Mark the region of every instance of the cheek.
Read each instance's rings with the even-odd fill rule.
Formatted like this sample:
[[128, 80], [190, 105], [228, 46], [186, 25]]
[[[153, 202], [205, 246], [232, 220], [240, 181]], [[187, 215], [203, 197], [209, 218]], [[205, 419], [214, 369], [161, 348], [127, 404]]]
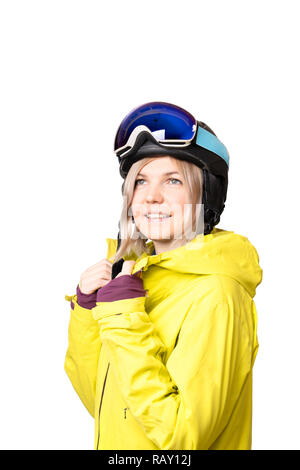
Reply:
[[132, 199], [131, 206], [131, 211], [135, 218], [137, 218], [144, 214], [145, 210], [145, 206], [141, 197], [138, 196], [140, 195], [135, 194]]
[[140, 191], [134, 191], [132, 199], [132, 205], [135, 204], [139, 204], [141, 203], [143, 199], [142, 195]]
[[170, 200], [170, 207], [172, 207], [172, 204], [175, 205], [173, 206], [178, 215], [181, 215], [183, 218], [184, 211], [185, 209], [185, 205], [188, 204], [188, 198], [185, 192], [183, 191], [175, 196], [177, 197], [175, 198], [173, 198], [171, 202]]

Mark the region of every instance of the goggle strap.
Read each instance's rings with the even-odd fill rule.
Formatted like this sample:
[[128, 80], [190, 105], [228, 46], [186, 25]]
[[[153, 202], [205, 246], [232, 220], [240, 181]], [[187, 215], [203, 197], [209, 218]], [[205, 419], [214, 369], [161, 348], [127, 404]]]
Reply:
[[229, 155], [227, 150], [225, 146], [215, 135], [199, 126], [198, 127], [197, 134], [195, 143], [200, 146], [206, 149], [211, 151], [221, 157], [227, 164], [229, 167]]

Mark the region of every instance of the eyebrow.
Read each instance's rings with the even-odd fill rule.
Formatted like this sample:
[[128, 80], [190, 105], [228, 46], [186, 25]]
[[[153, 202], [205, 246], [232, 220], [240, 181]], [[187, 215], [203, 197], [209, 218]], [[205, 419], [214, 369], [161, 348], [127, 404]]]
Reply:
[[[163, 174], [163, 176], [172, 175], [172, 174], [176, 174], [181, 175], [176, 171], [172, 171], [174, 172], [167, 172]], [[141, 173], [140, 172], [137, 176], [147, 177], [147, 175], [145, 175]]]

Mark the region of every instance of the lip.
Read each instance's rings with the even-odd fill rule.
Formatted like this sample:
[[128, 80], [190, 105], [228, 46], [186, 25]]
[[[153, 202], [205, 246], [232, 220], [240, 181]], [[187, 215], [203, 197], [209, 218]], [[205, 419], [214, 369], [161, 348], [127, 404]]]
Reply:
[[145, 214], [145, 216], [152, 215], [159, 215], [157, 216], [161, 215], [164, 215], [171, 216], [171, 214], [159, 212], [158, 213], [154, 212], [149, 212]]
[[164, 221], [168, 220], [173, 217], [172, 216], [171, 214], [155, 213], [149, 213], [157, 216], [161, 215], [165, 215], [168, 217], [162, 217], [152, 218], [147, 216], [150, 214], [146, 214], [144, 215], [147, 220], [153, 222], [157, 222], [162, 223]]

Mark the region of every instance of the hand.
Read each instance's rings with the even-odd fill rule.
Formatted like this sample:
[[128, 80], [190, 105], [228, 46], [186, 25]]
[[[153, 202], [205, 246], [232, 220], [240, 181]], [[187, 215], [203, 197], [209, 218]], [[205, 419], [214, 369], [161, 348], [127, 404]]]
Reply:
[[122, 270], [116, 277], [116, 278], [124, 275], [131, 275], [133, 268], [135, 264], [135, 261], [133, 260], [128, 260], [123, 262]]
[[81, 274], [79, 286], [80, 290], [83, 294], [91, 294], [111, 281], [112, 269], [112, 263], [106, 259], [102, 259], [101, 261], [92, 266], [88, 268]]

